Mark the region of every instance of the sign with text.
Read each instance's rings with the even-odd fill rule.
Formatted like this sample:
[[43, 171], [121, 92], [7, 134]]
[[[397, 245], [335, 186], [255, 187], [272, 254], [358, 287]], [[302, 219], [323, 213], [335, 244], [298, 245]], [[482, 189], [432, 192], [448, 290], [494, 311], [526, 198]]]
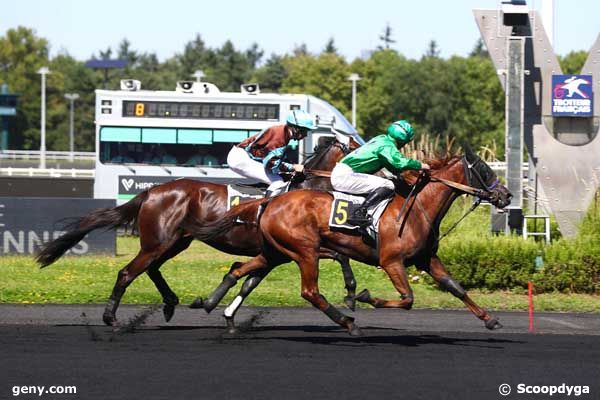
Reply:
[[[162, 176], [152, 176], [130, 175], [120, 175], [118, 178], [118, 198], [121, 200], [129, 200], [145, 190], [152, 188], [154, 186], [178, 179], [183, 179], [182, 177]], [[227, 184], [239, 182], [252, 182], [247, 179], [242, 177], [238, 178], [204, 177], [185, 177], [185, 179], [189, 179], [222, 184]]]
[[559, 116], [582, 117], [591, 117], [593, 113], [592, 75], [552, 75], [552, 116]]
[[[107, 200], [76, 198], [35, 198], [13, 197], [0, 197], [0, 254], [13, 254], [34, 255], [42, 244], [59, 237], [66, 232], [65, 225], [77, 218], [82, 217], [97, 209], [115, 207], [115, 200]], [[116, 232], [99, 229], [91, 232], [82, 240], [69, 250], [67, 254], [76, 255], [87, 255], [92, 253], [115, 254], [116, 250]]]

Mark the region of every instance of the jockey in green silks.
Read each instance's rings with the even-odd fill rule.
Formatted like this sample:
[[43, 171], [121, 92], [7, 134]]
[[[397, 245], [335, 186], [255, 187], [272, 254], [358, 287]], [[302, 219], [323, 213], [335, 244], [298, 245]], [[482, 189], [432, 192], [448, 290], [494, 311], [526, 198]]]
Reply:
[[367, 213], [368, 208], [389, 197], [394, 194], [394, 183], [388, 179], [372, 175], [384, 167], [394, 174], [407, 170], [426, 170], [431, 169], [429, 165], [416, 160], [405, 157], [398, 149], [414, 139], [414, 131], [410, 123], [404, 119], [391, 123], [387, 129], [387, 133], [375, 137], [343, 158], [334, 168], [331, 175], [331, 182], [334, 190], [359, 195], [368, 194], [364, 202], [348, 219], [348, 223], [364, 227], [372, 223], [371, 217]]

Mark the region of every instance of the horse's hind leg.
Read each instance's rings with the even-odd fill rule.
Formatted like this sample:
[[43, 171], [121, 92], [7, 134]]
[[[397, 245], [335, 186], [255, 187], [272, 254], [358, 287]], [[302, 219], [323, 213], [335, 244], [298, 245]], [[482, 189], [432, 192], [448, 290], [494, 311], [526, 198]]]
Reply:
[[449, 274], [441, 261], [438, 257], [432, 257], [429, 265], [421, 268], [427, 271], [440, 286], [448, 291], [461, 300], [473, 314], [483, 321], [484, 321], [486, 328], [491, 330], [501, 328], [502, 326], [497, 319], [492, 317], [486, 310], [482, 308], [473, 301], [459, 283], [454, 280]]
[[171, 240], [165, 244], [157, 247], [151, 250], [141, 250], [129, 264], [120, 270], [112, 292], [106, 305], [103, 316], [103, 320], [107, 325], [112, 326], [116, 324], [116, 311], [125, 292], [127, 287], [132, 283], [135, 278], [144, 272], [172, 245], [174, 241]]
[[179, 304], [179, 299], [175, 293], [171, 289], [162, 275], [159, 270], [164, 263], [178, 254], [188, 248], [194, 237], [188, 236], [190, 237], [181, 237], [174, 243], [172, 247], [162, 254], [159, 259], [152, 263], [147, 272], [148, 275], [153, 282], [163, 298], [163, 312], [166, 322], [169, 322], [174, 314], [175, 306]]
[[361, 336], [362, 332], [354, 322], [354, 318], [347, 316], [340, 312], [337, 308], [330, 304], [324, 296], [319, 293], [318, 284], [318, 256], [309, 252], [302, 253], [302, 257], [297, 262], [299, 266], [301, 274], [301, 296], [308, 301], [314, 306], [323, 312], [334, 322], [347, 329], [351, 336]]

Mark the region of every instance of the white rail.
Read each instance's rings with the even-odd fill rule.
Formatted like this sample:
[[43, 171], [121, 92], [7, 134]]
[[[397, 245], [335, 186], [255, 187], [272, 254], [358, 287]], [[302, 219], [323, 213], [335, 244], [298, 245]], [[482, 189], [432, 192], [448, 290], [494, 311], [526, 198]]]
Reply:
[[21, 177], [41, 177], [62, 178], [67, 177], [92, 179], [95, 175], [95, 169], [77, 169], [73, 168], [69, 169], [62, 169], [48, 168], [44, 169], [29, 167], [31, 168], [20, 168], [7, 167], [3, 168], [0, 168], [0, 176]]
[[[43, 169], [32, 167], [25, 168], [3, 167], [0, 170], [0, 176], [31, 177], [54, 177], [58, 178], [63, 177], [88, 178], [94, 178], [95, 174], [95, 169], [85, 169], [71, 168], [67, 169], [49, 168]], [[489, 162], [488, 164], [496, 173], [504, 172], [506, 168], [506, 162]], [[523, 167], [524, 172], [528, 173], [528, 164], [524, 162]], [[87, 153], [92, 155], [95, 153]], [[61, 152], [68, 154], [68, 152]]]
[[[0, 150], [0, 159], [27, 160], [40, 160], [40, 151], [34, 150]], [[68, 151], [46, 151], [46, 159], [53, 160], [71, 160], [71, 153]], [[95, 160], [96, 154], [95, 152], [73, 152], [73, 160]]]

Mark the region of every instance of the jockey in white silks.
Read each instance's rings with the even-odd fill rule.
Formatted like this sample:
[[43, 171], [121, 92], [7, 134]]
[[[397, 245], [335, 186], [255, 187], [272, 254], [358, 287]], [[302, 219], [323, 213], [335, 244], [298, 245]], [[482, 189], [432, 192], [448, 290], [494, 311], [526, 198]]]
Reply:
[[281, 193], [285, 187], [286, 183], [279, 174], [283, 172], [302, 172], [304, 168], [302, 164], [292, 164], [287, 161], [286, 153], [293, 148], [288, 144], [292, 139], [301, 140], [305, 138], [309, 131], [316, 129], [316, 125], [312, 116], [303, 110], [294, 110], [288, 116], [285, 125], [277, 125], [269, 128], [243, 141], [231, 149], [227, 158], [227, 163], [233, 171], [245, 177], [269, 184], [266, 195], [271, 196]]

